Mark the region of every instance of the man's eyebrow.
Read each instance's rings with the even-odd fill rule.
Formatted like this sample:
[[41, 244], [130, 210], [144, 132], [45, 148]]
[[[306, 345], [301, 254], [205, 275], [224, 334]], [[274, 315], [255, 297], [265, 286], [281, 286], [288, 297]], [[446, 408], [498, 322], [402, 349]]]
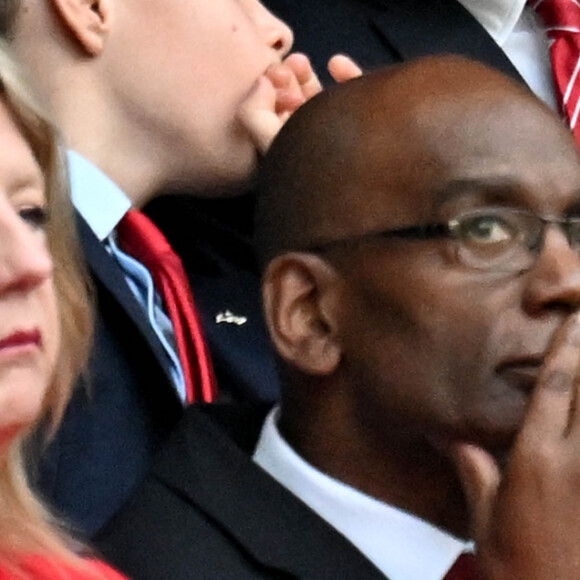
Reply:
[[477, 197], [487, 203], [493, 203], [504, 204], [508, 202], [517, 202], [525, 200], [525, 196], [522, 186], [513, 179], [499, 177], [497, 178], [467, 178], [450, 180], [438, 188], [433, 190], [433, 200], [435, 208], [439, 208], [445, 204], [449, 203], [464, 197]]
[[[495, 178], [471, 178], [451, 180], [432, 191], [433, 210], [440, 210], [444, 205], [463, 200], [483, 204], [529, 206], [532, 201], [529, 191], [518, 180], [507, 177], [499, 177]], [[569, 195], [569, 201], [562, 213], [570, 215], [580, 213], [580, 186]]]

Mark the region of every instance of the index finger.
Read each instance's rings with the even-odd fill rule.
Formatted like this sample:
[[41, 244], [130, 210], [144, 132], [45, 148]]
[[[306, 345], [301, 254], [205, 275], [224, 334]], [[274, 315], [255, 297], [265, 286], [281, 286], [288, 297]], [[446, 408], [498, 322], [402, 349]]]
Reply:
[[317, 94], [322, 91], [322, 86], [314, 70], [308, 57], [301, 53], [292, 53], [284, 60], [284, 64], [290, 67], [296, 78], [301, 89], [305, 100], [308, 100]]
[[576, 398], [576, 391], [580, 383], [578, 376], [580, 365], [580, 313], [574, 313], [557, 332], [538, 377], [521, 433], [522, 437], [549, 439], [562, 439], [567, 433], [569, 429], [571, 412]]

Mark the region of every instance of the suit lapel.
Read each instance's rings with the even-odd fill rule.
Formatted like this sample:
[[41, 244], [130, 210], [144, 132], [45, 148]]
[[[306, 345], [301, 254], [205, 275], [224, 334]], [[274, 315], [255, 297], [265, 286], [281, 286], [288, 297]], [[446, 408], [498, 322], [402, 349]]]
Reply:
[[457, 54], [486, 63], [520, 82], [525, 82], [505, 54], [470, 13], [456, 0], [383, 0], [378, 2], [384, 7], [373, 18], [373, 23], [376, 29], [400, 56], [402, 60], [445, 53]]
[[[203, 511], [232, 537], [260, 565], [300, 578], [323, 579], [384, 580], [385, 576], [372, 565], [354, 546], [292, 494], [277, 483], [251, 461], [251, 450], [242, 450], [199, 409], [190, 408], [186, 419], [178, 429], [172, 444], [157, 465], [155, 474], [181, 496]], [[254, 448], [265, 414], [253, 408], [234, 417], [237, 442], [244, 440], [243, 444]], [[211, 410], [214, 415], [222, 410]], [[227, 423], [232, 426], [231, 415]]]
[[77, 226], [85, 258], [94, 277], [112, 295], [135, 325], [154, 353], [156, 358], [168, 377], [171, 376], [163, 347], [148, 321], [146, 314], [140, 306], [128, 285], [121, 270], [115, 261], [109, 254], [82, 217], [77, 212]]

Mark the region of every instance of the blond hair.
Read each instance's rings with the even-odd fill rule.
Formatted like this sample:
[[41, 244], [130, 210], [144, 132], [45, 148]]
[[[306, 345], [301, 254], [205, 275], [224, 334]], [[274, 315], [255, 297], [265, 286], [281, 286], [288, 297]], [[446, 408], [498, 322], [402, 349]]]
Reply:
[[46, 392], [41, 415], [31, 428], [14, 441], [0, 469], [0, 563], [13, 567], [16, 578], [19, 567], [19, 557], [23, 554], [37, 554], [62, 559], [70, 564], [83, 563], [71, 550], [71, 540], [56, 526], [53, 518], [30, 489], [26, 475], [24, 453], [27, 438], [36, 427], [47, 424], [51, 433], [57, 427], [71, 394], [72, 386], [87, 359], [92, 322], [88, 305], [87, 286], [72, 225], [72, 212], [63, 160], [54, 129], [24, 83], [8, 53], [6, 45], [0, 41], [0, 98], [5, 103], [30, 146], [44, 174], [47, 200], [50, 211], [50, 219], [47, 228], [48, 245], [55, 262], [54, 280], [59, 302], [62, 343], [59, 357], [53, 378]]

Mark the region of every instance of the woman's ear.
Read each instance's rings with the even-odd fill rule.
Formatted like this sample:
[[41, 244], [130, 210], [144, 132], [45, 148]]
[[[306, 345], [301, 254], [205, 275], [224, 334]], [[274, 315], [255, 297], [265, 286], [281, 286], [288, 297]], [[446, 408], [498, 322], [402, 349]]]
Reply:
[[81, 50], [89, 56], [98, 56], [102, 53], [110, 27], [112, 7], [112, 0], [51, 0], [54, 9], [63, 24], [69, 31]]
[[333, 315], [337, 310], [334, 306], [339, 294], [339, 276], [332, 266], [319, 257], [311, 254], [295, 253], [288, 253], [274, 259], [269, 265], [264, 275], [263, 288], [263, 297], [265, 316], [271, 338], [280, 356], [292, 365], [309, 374], [322, 375], [330, 374], [338, 367], [341, 357], [341, 351], [336, 332], [337, 325]]

